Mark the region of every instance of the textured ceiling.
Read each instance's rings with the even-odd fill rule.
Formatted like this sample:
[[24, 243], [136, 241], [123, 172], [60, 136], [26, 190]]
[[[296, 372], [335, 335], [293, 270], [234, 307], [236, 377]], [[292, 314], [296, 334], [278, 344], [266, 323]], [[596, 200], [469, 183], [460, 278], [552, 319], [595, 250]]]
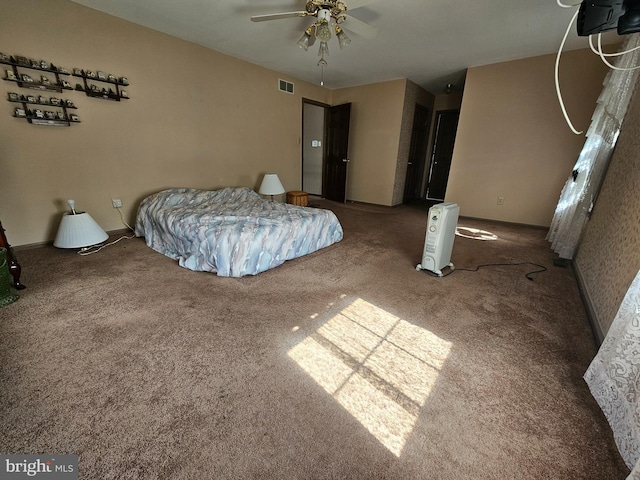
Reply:
[[[332, 89], [373, 83], [401, 78], [407, 78], [434, 94], [441, 93], [448, 82], [462, 88], [466, 68], [556, 52], [575, 9], [560, 8], [555, 0], [405, 0], [397, 2], [374, 0], [367, 5], [349, 9], [348, 14], [379, 29], [378, 36], [370, 41], [350, 31], [348, 18], [343, 26], [353, 41], [348, 48], [340, 50], [334, 37], [329, 43], [328, 66], [325, 71], [325, 86]], [[312, 18], [289, 18], [256, 23], [249, 20], [252, 15], [304, 10], [305, 0], [72, 0], [78, 3], [130, 21], [309, 82], [319, 83], [321, 75], [317, 54], [318, 42], [306, 52], [297, 46], [296, 42], [306, 27], [313, 23]], [[587, 38], [577, 36], [574, 26], [568, 38], [566, 49], [588, 48]], [[352, 7], [368, 2], [364, 0], [353, 0]]]

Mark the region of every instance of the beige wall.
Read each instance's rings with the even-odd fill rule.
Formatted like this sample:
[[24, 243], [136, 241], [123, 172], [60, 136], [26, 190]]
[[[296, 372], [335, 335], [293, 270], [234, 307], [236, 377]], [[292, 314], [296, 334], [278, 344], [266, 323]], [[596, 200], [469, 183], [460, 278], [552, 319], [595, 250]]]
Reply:
[[[458, 203], [461, 208], [460, 215], [534, 225], [549, 226], [563, 185], [568, 177], [584, 143], [584, 136], [574, 136], [565, 123], [556, 97], [553, 77], [555, 54], [473, 68], [467, 72], [460, 119], [446, 196], [446, 200]], [[567, 109], [575, 125], [580, 128], [588, 127], [607, 68], [588, 49], [563, 53], [560, 73], [562, 90]], [[504, 205], [497, 205], [497, 196], [505, 196]]]
[[[0, 102], [0, 217], [13, 246], [53, 240], [66, 198], [74, 198], [78, 208], [89, 212], [107, 230], [123, 228], [119, 215], [111, 206], [111, 197], [122, 198], [127, 221], [133, 221], [138, 202], [147, 194], [169, 186], [211, 187], [228, 186], [256, 186], [264, 172], [273, 171], [278, 173], [286, 189], [292, 190], [301, 188], [301, 125], [302, 97], [328, 103], [330, 91], [224, 55], [197, 45], [162, 34], [64, 0], [1, 0], [0, 45], [4, 53], [43, 59], [70, 69], [74, 67], [108, 72], [129, 78], [130, 101], [114, 102], [90, 98], [79, 92], [65, 92], [59, 96], [71, 99], [78, 107], [77, 113], [82, 122], [67, 128], [36, 126], [11, 116], [16, 103]], [[277, 90], [278, 77], [295, 82], [295, 96]], [[30, 92], [2, 81], [5, 91]], [[73, 84], [79, 79], [68, 77]]]
[[407, 79], [336, 90], [332, 90], [331, 101], [332, 105], [351, 102], [351, 121], [349, 139], [349, 156], [350, 160], [347, 187], [347, 198], [354, 201], [386, 205], [392, 205], [396, 167], [400, 142], [400, 135]]
[[640, 97], [637, 86], [627, 112], [619, 138], [591, 217], [586, 226], [575, 260], [575, 265], [582, 281], [582, 285], [591, 306], [595, 321], [602, 334], [606, 334], [629, 286], [640, 268], [640, 195], [637, 188], [640, 183], [640, 108]]

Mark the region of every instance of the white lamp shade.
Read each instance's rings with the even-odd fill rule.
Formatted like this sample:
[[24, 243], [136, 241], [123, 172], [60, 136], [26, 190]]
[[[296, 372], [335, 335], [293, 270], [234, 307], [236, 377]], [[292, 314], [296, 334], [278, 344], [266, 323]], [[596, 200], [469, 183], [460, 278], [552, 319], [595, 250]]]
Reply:
[[277, 195], [285, 193], [285, 190], [276, 173], [272, 173], [265, 174], [259, 189], [258, 193], [264, 195]]
[[55, 247], [62, 248], [80, 248], [98, 244], [108, 239], [108, 235], [95, 221], [87, 212], [80, 212], [76, 214], [65, 213], [62, 218], [56, 237], [53, 243]]

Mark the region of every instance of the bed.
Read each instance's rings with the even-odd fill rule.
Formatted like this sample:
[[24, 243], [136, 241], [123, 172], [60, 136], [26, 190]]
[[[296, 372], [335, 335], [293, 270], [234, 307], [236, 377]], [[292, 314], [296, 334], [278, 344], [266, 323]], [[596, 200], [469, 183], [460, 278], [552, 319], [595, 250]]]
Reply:
[[263, 199], [250, 188], [225, 188], [213, 191], [184, 188], [172, 188], [148, 196], [141, 203], [138, 209], [135, 231], [137, 236], [144, 237], [147, 245], [154, 250], [178, 261], [180, 266], [191, 270], [214, 272], [219, 276], [234, 277], [254, 275], [282, 264], [287, 260], [299, 257], [329, 246], [343, 238], [343, 230], [335, 214], [329, 210], [297, 206]]

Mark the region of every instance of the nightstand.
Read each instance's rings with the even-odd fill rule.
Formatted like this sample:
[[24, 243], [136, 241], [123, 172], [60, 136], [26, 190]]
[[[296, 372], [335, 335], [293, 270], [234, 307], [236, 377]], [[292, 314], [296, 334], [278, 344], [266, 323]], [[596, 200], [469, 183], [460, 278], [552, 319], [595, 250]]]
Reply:
[[304, 207], [308, 206], [308, 193], [303, 191], [291, 191], [287, 193], [287, 203], [295, 205]]

